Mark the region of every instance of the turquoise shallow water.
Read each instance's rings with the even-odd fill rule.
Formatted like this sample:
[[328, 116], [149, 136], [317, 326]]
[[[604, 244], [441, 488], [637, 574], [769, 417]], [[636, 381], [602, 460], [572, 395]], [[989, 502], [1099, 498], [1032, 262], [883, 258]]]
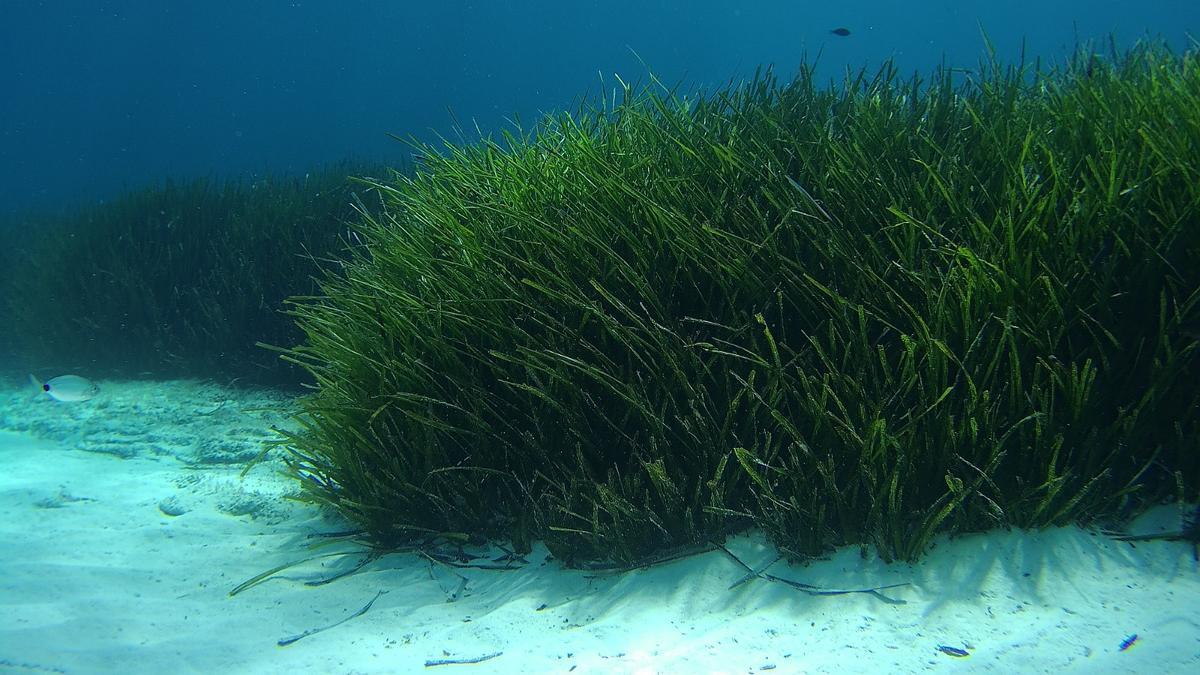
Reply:
[[[989, 49], [1002, 63], [1060, 63], [1080, 45], [1120, 51], [1148, 37], [1176, 50], [1196, 49], [1200, 7], [1194, 0], [906, 3], [872, 0], [839, 3], [690, 1], [578, 3], [448, 1], [423, 3], [158, 3], [110, 2], [6, 3], [0, 30], [0, 373], [9, 374], [0, 387], [0, 673], [506, 673], [1189, 673], [1200, 672], [1200, 563], [1185, 542], [1120, 542], [1102, 532], [1071, 527], [942, 538], [918, 563], [888, 565], [853, 546], [803, 565], [787, 563], [757, 530], [653, 567], [615, 572], [565, 569], [539, 541], [527, 555], [513, 556], [503, 542], [400, 551], [367, 560], [365, 549], [319, 536], [349, 527], [332, 514], [299, 502], [279, 449], [243, 476], [243, 469], [294, 423], [297, 393], [232, 385], [267, 379], [276, 355], [254, 346], [259, 340], [285, 342], [277, 328], [282, 294], [311, 292], [303, 247], [250, 250], [238, 237], [267, 222], [275, 244], [314, 222], [357, 246], [363, 241], [344, 215], [372, 198], [360, 183], [339, 194], [320, 168], [347, 159], [375, 169], [413, 166], [409, 147], [391, 138], [472, 140], [617, 91], [623, 82], [658, 80], [684, 94], [738, 80], [769, 64], [783, 77], [815, 58], [818, 82], [892, 61], [902, 75], [950, 65], [955, 82], [971, 82]], [[226, 209], [220, 179], [188, 199], [137, 202], [138, 189], [199, 177], [244, 178], [244, 203]], [[30, 370], [45, 378], [71, 373], [98, 379], [100, 395], [70, 404], [39, 395], [25, 381]], [[1190, 507], [1165, 503], [1128, 525], [1134, 533], [1168, 533]], [[196, 380], [104, 379], [105, 375], [179, 372], [209, 359]], [[12, 319], [23, 293], [38, 307], [68, 308], [42, 321]], [[63, 260], [49, 265], [31, 250], [62, 227]], [[286, 289], [253, 284], [283, 270], [301, 270]], [[232, 368], [233, 345], [260, 355]], [[129, 362], [103, 363], [105, 353], [137, 356]], [[173, 354], [201, 342], [209, 354]], [[47, 345], [48, 359], [17, 352]], [[1182, 320], [1167, 337], [1198, 330]], [[260, 583], [231, 596], [240, 584], [265, 574]], [[1043, 177], [1022, 167], [1030, 186]]]

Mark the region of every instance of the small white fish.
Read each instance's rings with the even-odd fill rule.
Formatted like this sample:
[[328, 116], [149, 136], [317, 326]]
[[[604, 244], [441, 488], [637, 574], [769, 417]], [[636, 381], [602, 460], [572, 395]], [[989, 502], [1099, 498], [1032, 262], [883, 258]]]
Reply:
[[94, 383], [84, 377], [73, 375], [63, 375], [43, 382], [31, 374], [29, 377], [31, 382], [38, 390], [47, 394], [58, 401], [67, 402], [76, 402], [89, 400], [99, 393], [99, 387]]

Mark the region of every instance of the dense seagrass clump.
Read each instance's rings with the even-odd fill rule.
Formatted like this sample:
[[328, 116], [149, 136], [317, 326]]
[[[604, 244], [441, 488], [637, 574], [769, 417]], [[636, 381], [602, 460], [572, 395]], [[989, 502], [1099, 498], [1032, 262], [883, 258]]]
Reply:
[[378, 183], [384, 212], [362, 217], [353, 258], [292, 310], [308, 339], [287, 356], [311, 369], [319, 388], [305, 403], [305, 431], [291, 438], [291, 464], [311, 499], [334, 506], [383, 546], [446, 530], [513, 539], [519, 548], [540, 537], [567, 562], [635, 561], [664, 548], [703, 543], [742, 526], [761, 526], [784, 551], [806, 557], [846, 543], [870, 544], [886, 559], [914, 559], [938, 532], [1063, 524], [1130, 512], [1164, 497], [1197, 498], [1200, 471], [1200, 57], [1143, 45], [1124, 55], [1086, 55], [1046, 73], [989, 63], [969, 76], [941, 70], [929, 81], [901, 80], [891, 67], [822, 89], [808, 67], [784, 84], [768, 72], [723, 91], [686, 98], [625, 87], [622, 100], [544, 120], [534, 130], [427, 154], [417, 175]]
[[293, 321], [279, 311], [286, 296], [313, 291], [314, 259], [344, 249], [345, 222], [354, 215], [348, 172], [366, 168], [358, 165], [335, 166], [304, 177], [277, 177], [255, 182], [200, 180], [165, 184], [128, 193], [108, 203], [81, 208], [63, 215], [29, 218], [7, 241], [6, 259], [13, 261], [0, 276], [0, 315], [6, 323], [15, 359], [37, 371], [80, 370], [90, 375], [111, 374], [129, 376], [148, 371], [158, 376], [223, 376], [263, 381], [298, 381], [303, 373], [281, 366], [276, 358], [256, 346], [256, 342], [290, 343], [302, 338]]

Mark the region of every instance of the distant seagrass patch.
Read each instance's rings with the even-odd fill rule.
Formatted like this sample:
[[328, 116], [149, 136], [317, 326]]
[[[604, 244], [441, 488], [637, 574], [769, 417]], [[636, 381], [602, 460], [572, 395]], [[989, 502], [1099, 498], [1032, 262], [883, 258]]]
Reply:
[[0, 224], [7, 246], [0, 254], [0, 323], [6, 327], [0, 338], [0, 360], [9, 368], [20, 365], [33, 372], [76, 371], [95, 377], [145, 378], [216, 377], [248, 383], [296, 384], [303, 374], [256, 346], [258, 342], [288, 343], [302, 336], [281, 309], [284, 298], [314, 291], [311, 278], [345, 248], [345, 225], [357, 212], [352, 175], [375, 175], [379, 167], [362, 164], [338, 164], [300, 176], [276, 176], [254, 182], [206, 179], [161, 184], [123, 194], [109, 202]]

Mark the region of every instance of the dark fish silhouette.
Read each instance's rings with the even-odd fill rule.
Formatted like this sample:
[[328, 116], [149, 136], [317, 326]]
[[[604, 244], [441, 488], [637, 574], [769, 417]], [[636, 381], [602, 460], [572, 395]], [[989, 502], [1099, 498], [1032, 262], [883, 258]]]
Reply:
[[843, 37], [848, 36], [852, 33], [849, 29], [843, 27], [832, 29], [830, 33]]

